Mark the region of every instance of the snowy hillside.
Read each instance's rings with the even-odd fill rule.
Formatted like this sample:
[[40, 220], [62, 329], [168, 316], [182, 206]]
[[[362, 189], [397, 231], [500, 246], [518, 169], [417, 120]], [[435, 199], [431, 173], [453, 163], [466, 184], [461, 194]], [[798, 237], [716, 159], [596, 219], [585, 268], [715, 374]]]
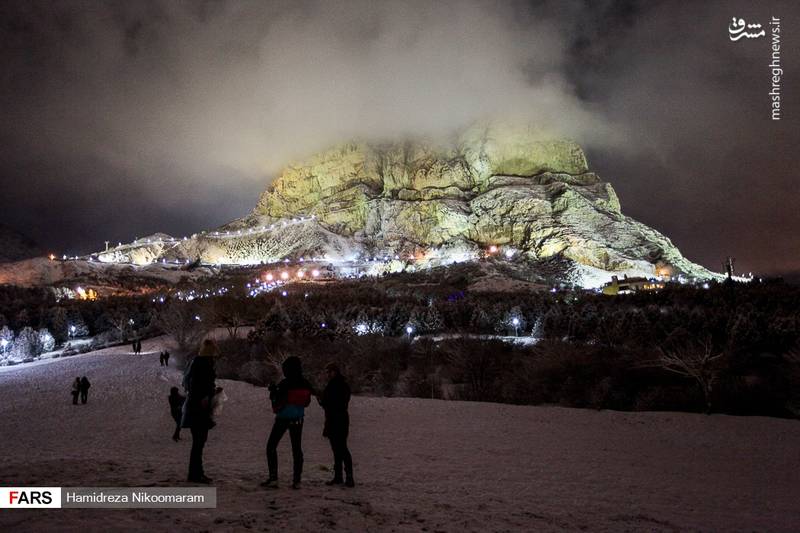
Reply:
[[[800, 424], [790, 420], [667, 413], [629, 413], [398, 398], [354, 398], [351, 449], [356, 463], [356, 489], [330, 488], [322, 484], [329, 476], [330, 450], [322, 435], [322, 410], [310, 407], [304, 434], [306, 465], [302, 490], [288, 489], [290, 470], [288, 437], [279, 446], [281, 488], [268, 491], [257, 486], [266, 476], [264, 448], [272, 417], [266, 408], [266, 390], [237, 382], [220, 382], [230, 398], [218, 427], [212, 430], [206, 449], [206, 470], [219, 490], [217, 510], [21, 510], [0, 512], [0, 531], [241, 531], [247, 529], [277, 531], [543, 531], [587, 529], [594, 531], [756, 530], [789, 531], [799, 528], [797, 451], [800, 447]], [[169, 386], [179, 384], [179, 371], [158, 366], [159, 341], [147, 341], [141, 358], [117, 348], [80, 356], [0, 369], [0, 444], [4, 450], [0, 462], [4, 485], [75, 486], [179, 486], [185, 484], [190, 438], [187, 430], [180, 444], [170, 441], [172, 426], [166, 402]], [[86, 374], [92, 382], [88, 405], [71, 405], [69, 391], [71, 380]]]

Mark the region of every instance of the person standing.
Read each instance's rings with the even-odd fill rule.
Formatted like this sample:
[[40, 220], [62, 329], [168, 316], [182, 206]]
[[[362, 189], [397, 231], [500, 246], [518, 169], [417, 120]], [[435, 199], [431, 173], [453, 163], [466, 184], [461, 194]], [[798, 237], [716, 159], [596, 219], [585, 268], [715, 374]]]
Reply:
[[159, 354], [159, 358], [160, 366], [165, 366], [164, 361], [164, 353], [162, 350]]
[[187, 393], [186, 407], [183, 413], [182, 427], [190, 429], [192, 437], [192, 445], [190, 454], [189, 469], [187, 480], [192, 482], [209, 484], [213, 480], [205, 475], [203, 464], [203, 451], [211, 425], [211, 400], [216, 388], [215, 379], [214, 359], [218, 351], [215, 342], [210, 339], [205, 339], [197, 356], [192, 360], [184, 380], [184, 387]]
[[72, 385], [71, 395], [72, 395], [73, 404], [76, 405], [78, 404], [78, 398], [80, 393], [81, 381], [79, 377], [76, 378]]
[[[325, 421], [323, 436], [329, 439], [334, 459], [334, 477], [326, 485], [336, 485], [343, 484], [348, 487], [355, 487], [354, 483], [352, 459], [347, 443], [349, 431], [349, 418], [348, 407], [351, 395], [351, 390], [346, 380], [341, 374], [339, 367], [336, 363], [330, 362], [325, 367], [328, 383], [319, 399], [319, 403], [323, 407], [325, 414]], [[346, 479], [342, 476], [343, 466]]]
[[168, 399], [169, 402], [171, 415], [176, 424], [172, 439], [176, 442], [180, 440], [180, 435], [183, 407], [186, 397], [180, 394], [178, 387], [171, 387]]
[[141, 355], [142, 349], [142, 344], [140, 339], [137, 339], [136, 342], [136, 351], [137, 355]]
[[134, 355], [137, 355], [137, 339], [134, 339], [132, 343], [132, 350]]
[[313, 390], [309, 382], [303, 377], [301, 359], [296, 356], [290, 356], [282, 363], [282, 369], [285, 377], [277, 386], [273, 385], [269, 386], [272, 409], [275, 414], [274, 423], [267, 442], [266, 451], [269, 474], [268, 479], [260, 486], [272, 488], [277, 487], [277, 447], [281, 439], [288, 429], [290, 437], [293, 459], [293, 478], [292, 489], [300, 488], [303, 464], [302, 439], [302, 433], [304, 417], [304, 409], [309, 405]]
[[168, 351], [165, 351], [164, 354], [164, 360], [165, 366], [168, 366], [169, 362], [170, 354]]
[[86, 404], [88, 397], [88, 391], [91, 385], [87, 377], [83, 376], [80, 380], [79, 385], [80, 395], [82, 404]]

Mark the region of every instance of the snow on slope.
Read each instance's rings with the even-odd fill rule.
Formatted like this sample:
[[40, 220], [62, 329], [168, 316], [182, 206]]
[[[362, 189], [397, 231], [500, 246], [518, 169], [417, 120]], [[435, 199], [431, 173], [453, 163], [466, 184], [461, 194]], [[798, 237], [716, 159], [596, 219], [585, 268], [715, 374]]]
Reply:
[[[221, 381], [229, 397], [220, 424], [211, 432], [206, 449], [206, 469], [218, 488], [217, 510], [0, 510], [0, 531], [241, 531], [245, 529], [300, 531], [544, 531], [588, 529], [594, 531], [751, 530], [796, 531], [800, 525], [797, 490], [800, 485], [797, 456], [800, 445], [800, 424], [789, 420], [667, 413], [631, 413], [400, 398], [357, 397], [353, 399], [351, 448], [356, 463], [356, 489], [325, 487], [331, 455], [326, 441], [321, 437], [322, 413], [315, 405], [308, 410], [304, 439], [306, 465], [302, 490], [289, 490], [290, 464], [288, 436], [279, 446], [281, 488], [268, 491], [257, 486], [266, 474], [264, 448], [272, 417], [267, 408], [265, 390], [239, 382]], [[0, 372], [0, 478], [5, 486], [184, 486], [190, 441], [187, 430], [181, 443], [173, 443], [166, 398], [170, 386], [179, 384], [180, 372], [157, 365], [158, 340], [144, 342], [144, 355], [137, 358], [121, 347], [30, 366], [22, 365]], [[69, 393], [71, 380], [84, 374], [92, 381], [88, 405], [73, 406]]]

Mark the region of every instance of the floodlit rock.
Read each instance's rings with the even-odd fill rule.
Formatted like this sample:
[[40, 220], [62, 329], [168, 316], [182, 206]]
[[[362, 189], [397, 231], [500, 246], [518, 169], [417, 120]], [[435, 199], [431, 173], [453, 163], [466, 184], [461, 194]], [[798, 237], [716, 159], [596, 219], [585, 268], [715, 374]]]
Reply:
[[684, 258], [670, 240], [656, 231], [623, 215], [614, 188], [590, 171], [582, 149], [572, 141], [551, 138], [532, 127], [488, 123], [473, 126], [447, 142], [408, 141], [390, 144], [347, 143], [288, 166], [261, 196], [252, 214], [221, 228], [183, 240], [137, 243], [111, 251], [115, 260], [121, 253], [137, 264], [167, 258], [180, 261], [197, 259], [212, 263], [252, 264], [305, 256], [335, 259], [403, 253], [447, 263], [447, 258], [430, 250], [457, 244], [457, 258], [477, 258], [493, 245], [511, 249], [515, 259], [539, 261], [558, 256], [575, 266], [572, 281], [591, 272], [624, 272], [652, 276], [661, 266], [676, 274], [707, 278], [714, 274]]

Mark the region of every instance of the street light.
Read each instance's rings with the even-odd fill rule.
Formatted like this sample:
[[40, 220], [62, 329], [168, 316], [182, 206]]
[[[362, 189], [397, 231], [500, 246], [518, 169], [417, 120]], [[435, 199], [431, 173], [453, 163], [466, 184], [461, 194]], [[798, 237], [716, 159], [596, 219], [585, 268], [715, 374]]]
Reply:
[[516, 317], [515, 316], [512, 320], [512, 324], [514, 325], [515, 329], [515, 336], [518, 336], [518, 327], [520, 322], [518, 318]]
[[76, 331], [76, 327], [75, 325], [71, 325], [70, 327], [69, 325], [70, 337], [76, 336], [75, 335]]
[[414, 330], [412, 326], [411, 325], [407, 325], [405, 329], [407, 334], [408, 334], [410, 337]]

